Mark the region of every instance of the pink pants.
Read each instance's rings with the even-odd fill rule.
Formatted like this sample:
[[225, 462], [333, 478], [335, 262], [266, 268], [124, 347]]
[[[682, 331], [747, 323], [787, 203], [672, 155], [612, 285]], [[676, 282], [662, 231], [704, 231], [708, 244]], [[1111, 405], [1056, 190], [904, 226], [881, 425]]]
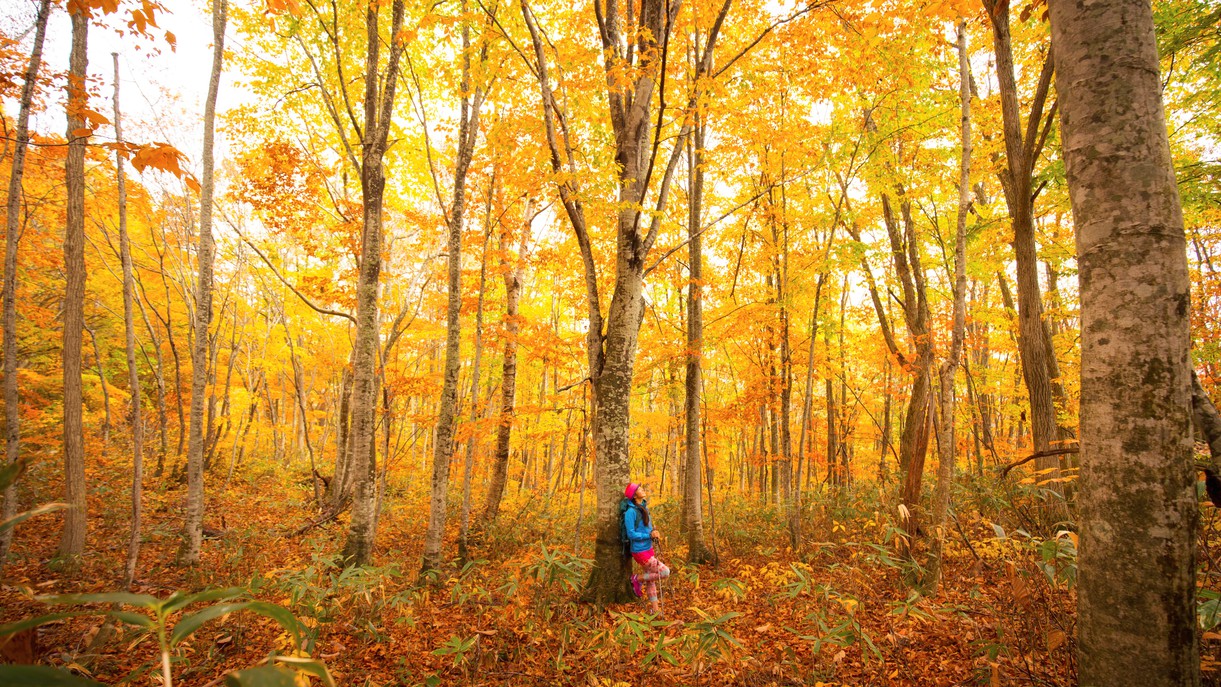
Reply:
[[638, 563], [640, 563], [644, 569], [644, 573], [640, 575], [640, 579], [644, 584], [648, 597], [649, 601], [656, 601], [658, 597], [658, 593], [657, 580], [664, 579], [670, 575], [670, 569], [656, 557], [651, 555], [646, 561], [642, 562], [634, 555]]

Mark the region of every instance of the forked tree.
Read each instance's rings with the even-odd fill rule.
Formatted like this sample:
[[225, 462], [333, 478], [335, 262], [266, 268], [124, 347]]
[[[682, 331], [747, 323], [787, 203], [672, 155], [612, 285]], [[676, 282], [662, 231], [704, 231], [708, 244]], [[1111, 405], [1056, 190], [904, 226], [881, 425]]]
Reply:
[[[596, 544], [594, 565], [583, 595], [588, 600], [600, 602], [627, 601], [630, 560], [623, 557], [619, 535], [617, 504], [630, 474], [630, 409], [632, 380], [644, 300], [643, 288], [651, 249], [657, 239], [675, 171], [693, 126], [685, 121], [666, 160], [660, 159], [661, 122], [665, 111], [665, 77], [670, 44], [681, 2], [658, 0], [596, 0], [594, 7], [607, 77], [606, 96], [613, 133], [618, 209], [615, 216], [614, 290], [604, 317], [590, 229], [577, 179], [568, 115], [553, 92], [544, 35], [527, 0], [519, 2], [530, 35], [534, 70], [541, 89], [545, 131], [560, 199], [577, 239], [582, 259], [588, 310], [587, 353], [590, 384], [593, 390], [592, 427], [596, 453], [595, 480], [597, 495]], [[703, 50], [696, 60], [702, 74], [711, 74], [711, 55], [732, 0], [727, 0], [720, 9]], [[688, 108], [699, 98], [698, 87], [689, 95]]]
[[387, 147], [399, 70], [405, 39], [401, 34], [405, 9], [404, 0], [394, 0], [391, 10], [390, 49], [383, 73], [381, 61], [380, 8], [379, 3], [368, 3], [366, 10], [364, 117], [359, 144], [361, 152], [359, 165], [363, 207], [359, 274], [357, 287], [356, 334], [352, 352], [353, 388], [350, 413], [350, 468], [354, 485], [352, 515], [342, 557], [348, 564], [366, 564], [371, 556], [375, 532], [377, 471], [373, 453], [376, 427], [379, 289], [382, 245], [382, 218], [385, 183], [384, 157]]

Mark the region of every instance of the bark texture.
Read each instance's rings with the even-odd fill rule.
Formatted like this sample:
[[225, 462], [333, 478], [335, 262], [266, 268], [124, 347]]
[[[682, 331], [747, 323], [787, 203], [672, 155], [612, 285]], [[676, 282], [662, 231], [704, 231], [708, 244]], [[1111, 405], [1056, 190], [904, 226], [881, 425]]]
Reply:
[[87, 521], [82, 414], [82, 342], [84, 323], [83, 311], [86, 274], [84, 254], [84, 159], [88, 135], [78, 135], [84, 127], [83, 114], [86, 103], [88, 17], [79, 11], [71, 14], [72, 40], [68, 93], [68, 119], [67, 136], [69, 143], [66, 161], [66, 181], [67, 197], [64, 248], [66, 287], [63, 309], [63, 444], [65, 475], [65, 500], [71, 507], [65, 511], [63, 527], [58, 553], [71, 567], [85, 549]]
[[351, 403], [349, 468], [354, 486], [352, 514], [342, 558], [350, 565], [362, 565], [370, 561], [375, 534], [377, 478], [374, 450], [376, 435], [379, 288], [382, 244], [382, 209], [385, 186], [383, 158], [386, 151], [403, 42], [400, 32], [405, 11], [404, 0], [394, 0], [391, 11], [391, 46], [385, 74], [379, 74], [380, 59], [379, 6], [371, 2], [366, 9], [366, 61], [363, 140], [360, 168], [363, 205], [361, 255], [357, 289], [356, 333], [353, 349], [353, 394]]
[[1189, 352], [1189, 283], [1183, 222], [1167, 136], [1151, 5], [1142, 0], [1093, 3], [1082, 0], [1056, 0], [1049, 4], [1067, 176], [1077, 236], [1082, 326], [1080, 532], [1078, 605], [1079, 677], [1081, 686], [1138, 685], [1146, 687], [1200, 685], [1195, 595], [1195, 536], [1198, 520], [1192, 452], [1192, 415]]

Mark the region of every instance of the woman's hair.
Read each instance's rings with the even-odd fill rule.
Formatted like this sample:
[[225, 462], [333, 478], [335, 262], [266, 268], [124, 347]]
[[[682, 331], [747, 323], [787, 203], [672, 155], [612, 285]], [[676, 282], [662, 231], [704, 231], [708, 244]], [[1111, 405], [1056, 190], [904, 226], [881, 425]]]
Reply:
[[642, 500], [640, 503], [636, 504], [640, 509], [642, 513], [642, 522], [645, 526], [649, 526], [651, 523], [651, 515], [648, 508], [647, 504]]

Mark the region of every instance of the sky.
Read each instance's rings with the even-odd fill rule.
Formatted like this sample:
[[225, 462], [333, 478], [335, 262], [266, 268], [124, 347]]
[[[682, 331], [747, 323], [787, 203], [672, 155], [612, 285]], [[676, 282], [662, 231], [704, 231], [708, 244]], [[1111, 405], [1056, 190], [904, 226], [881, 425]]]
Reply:
[[[120, 93], [125, 139], [139, 142], [166, 141], [176, 146], [186, 155], [195, 174], [200, 172], [203, 103], [206, 95], [212, 59], [212, 35], [210, 7], [191, 0], [162, 0], [167, 11], [156, 18], [160, 29], [152, 29], [158, 40], [133, 37], [118, 14], [103, 17], [89, 28], [88, 72], [93, 95], [90, 105], [110, 118], [112, 114], [113, 76], [112, 53], [120, 53]], [[44, 52], [43, 74], [67, 72], [71, 41], [70, 19], [61, 2], [51, 13]], [[0, 21], [6, 31], [24, 35], [27, 49], [32, 45], [32, 28], [37, 6], [35, 0], [11, 0], [0, 7]], [[238, 105], [251, 96], [234, 84], [232, 72], [224, 75], [218, 98], [218, 113]], [[62, 133], [66, 125], [62, 107], [51, 107], [30, 122], [35, 131]], [[222, 131], [218, 131], [217, 161], [226, 159], [228, 148]], [[167, 29], [177, 38], [177, 50], [171, 50], [161, 36]], [[7, 112], [15, 115], [18, 105], [15, 97], [3, 103]], [[108, 126], [98, 132], [103, 139], [114, 136]], [[227, 35], [227, 48], [235, 48], [232, 28]]]

